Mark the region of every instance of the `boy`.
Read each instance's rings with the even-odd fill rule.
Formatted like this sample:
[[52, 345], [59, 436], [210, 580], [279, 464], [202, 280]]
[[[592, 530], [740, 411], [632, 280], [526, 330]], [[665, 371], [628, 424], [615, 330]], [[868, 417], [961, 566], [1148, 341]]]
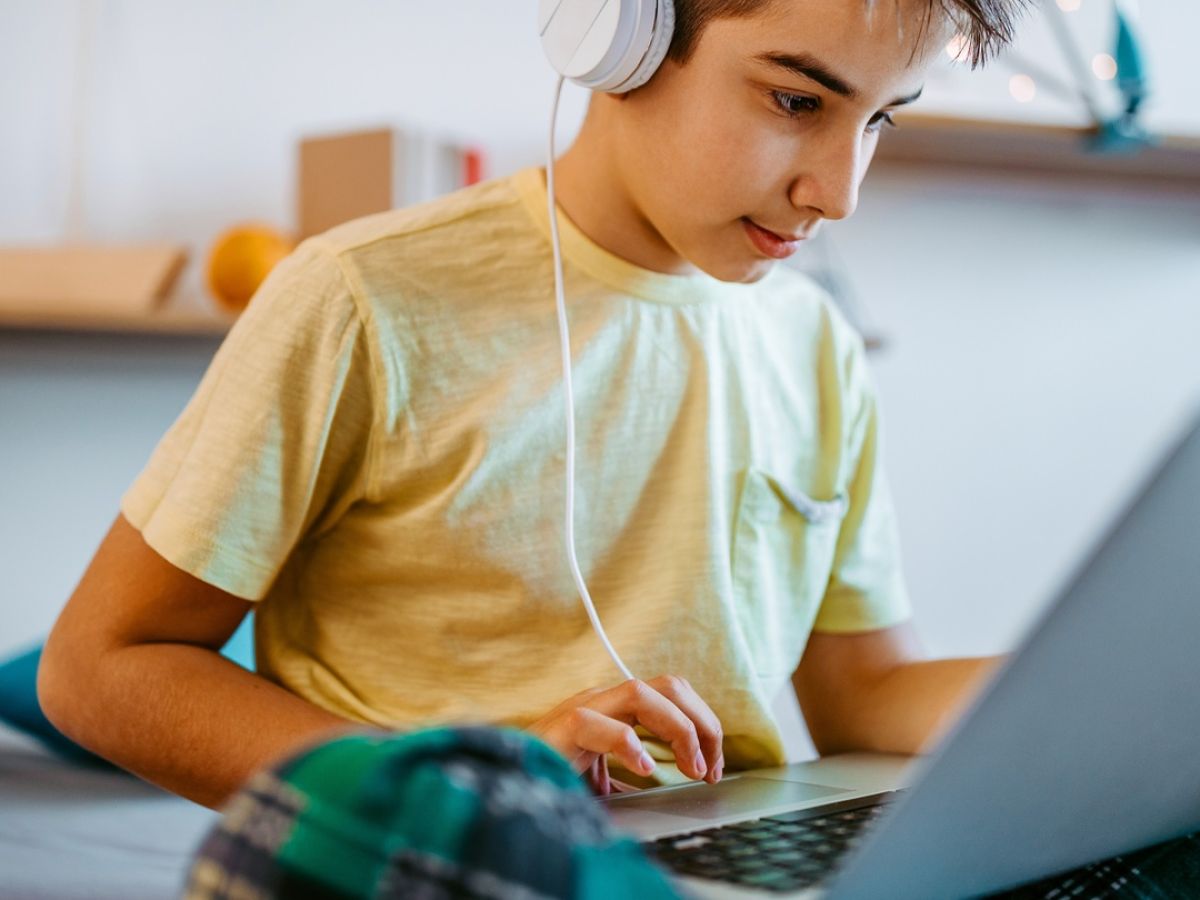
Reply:
[[[648, 84], [626, 95], [595, 95], [578, 139], [556, 165], [576, 389], [579, 562], [611, 639], [636, 674], [655, 677], [619, 683], [582, 610], [561, 546], [564, 424], [543, 171], [534, 167], [421, 206], [357, 220], [306, 242], [272, 273], [217, 354], [194, 397], [122, 501], [121, 512], [60, 618], [46, 646], [38, 689], [47, 714], [66, 734], [154, 783], [215, 808], [254, 772], [301, 746], [366, 724], [390, 728], [469, 720], [517, 725], [541, 737], [607, 792], [609, 753], [623, 781], [719, 780], [725, 769], [781, 764], [784, 750], [769, 704], [790, 677], [817, 750], [918, 752], [937, 736], [996, 661], [919, 659], [880, 454], [879, 412], [859, 339], [808, 280], [777, 265], [822, 223], [850, 215], [875, 146], [893, 111], [917, 98], [929, 63], [959, 26], [981, 58], [1009, 37], [1017, 0], [902, 0], [875, 4], [835, 0], [677, 0], [678, 24], [669, 57]], [[252, 607], [256, 608], [257, 675], [230, 664], [216, 652]]]

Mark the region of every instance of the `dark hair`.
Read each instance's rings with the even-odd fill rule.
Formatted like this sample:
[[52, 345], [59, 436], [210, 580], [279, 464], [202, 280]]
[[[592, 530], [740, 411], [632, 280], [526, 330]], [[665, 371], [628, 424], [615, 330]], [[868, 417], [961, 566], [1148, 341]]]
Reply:
[[[935, 13], [940, 13], [954, 22], [966, 42], [962, 58], [969, 61], [973, 68], [982, 65], [1013, 39], [1016, 20], [1029, 0], [926, 0], [928, 6], [920, 29], [923, 35]], [[713, 19], [747, 17], [757, 14], [773, 2], [785, 2], [785, 0], [675, 0], [675, 29], [668, 55], [671, 59], [680, 64], [686, 63], [691, 56], [705, 28]], [[881, 0], [865, 0], [869, 5]]]

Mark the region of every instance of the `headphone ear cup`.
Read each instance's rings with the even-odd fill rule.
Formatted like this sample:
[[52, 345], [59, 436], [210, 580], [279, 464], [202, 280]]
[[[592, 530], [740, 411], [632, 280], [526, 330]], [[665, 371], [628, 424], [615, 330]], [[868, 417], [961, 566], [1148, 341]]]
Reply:
[[669, 49], [674, 30], [675, 11], [674, 0], [539, 0], [539, 28], [543, 47], [552, 65], [561, 75], [582, 87], [599, 92], [625, 93], [647, 82], [661, 64]]
[[613, 92], [618, 93], [628, 92], [647, 83], [661, 65], [670, 49], [675, 27], [675, 13], [674, 0], [658, 0], [655, 21], [653, 28], [651, 44], [640, 64], [628, 81], [616, 88]]

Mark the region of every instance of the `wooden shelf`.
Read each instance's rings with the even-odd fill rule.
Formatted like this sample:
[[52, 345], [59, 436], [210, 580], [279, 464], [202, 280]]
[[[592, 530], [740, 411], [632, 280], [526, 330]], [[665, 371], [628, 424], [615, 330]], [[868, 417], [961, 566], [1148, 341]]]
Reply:
[[[1170, 190], [1188, 197], [1200, 194], [1200, 136], [1160, 136], [1154, 145], [1132, 155], [1088, 153], [1087, 144], [1095, 129], [1062, 125], [1049, 125], [1000, 120], [971, 119], [905, 111], [896, 116], [901, 127], [889, 133], [879, 146], [876, 159], [884, 166], [890, 163], [949, 165], [976, 170], [1047, 173], [1071, 177], [1087, 177]], [[24, 330], [222, 337], [236, 318], [217, 309], [208, 298], [171, 296], [160, 310], [144, 314], [125, 312], [6, 310], [0, 306], [0, 331]], [[883, 341], [869, 340], [870, 349], [878, 349]]]
[[1046, 125], [998, 120], [975, 120], [954, 117], [904, 112], [896, 116], [900, 127], [881, 140], [877, 154], [878, 161], [949, 164], [980, 168], [1039, 172], [1126, 180], [1200, 193], [1200, 136], [1160, 136], [1156, 145], [1131, 155], [1091, 153], [1085, 148], [1095, 129], [1062, 125]]
[[125, 313], [73, 312], [57, 311], [52, 313], [0, 310], [0, 330], [29, 330], [171, 335], [205, 337], [221, 337], [227, 332], [235, 319], [216, 310], [208, 311], [168, 305], [160, 310], [142, 315]]

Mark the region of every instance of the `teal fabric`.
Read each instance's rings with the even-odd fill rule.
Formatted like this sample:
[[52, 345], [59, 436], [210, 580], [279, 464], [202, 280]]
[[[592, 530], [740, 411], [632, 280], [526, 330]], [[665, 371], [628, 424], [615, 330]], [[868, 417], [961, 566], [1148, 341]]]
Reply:
[[254, 634], [254, 614], [250, 612], [227, 642], [221, 651], [224, 656], [249, 671], [255, 672]]
[[[42, 712], [36, 695], [36, 677], [43, 647], [41, 643], [29, 649], [21, 652], [0, 664], [0, 720], [38, 740], [51, 750], [71, 760], [94, 765], [109, 765], [107, 763], [69, 739], [54, 727]], [[244, 668], [253, 671], [255, 666], [253, 640], [253, 613], [243, 621], [222, 650], [222, 654]]]

